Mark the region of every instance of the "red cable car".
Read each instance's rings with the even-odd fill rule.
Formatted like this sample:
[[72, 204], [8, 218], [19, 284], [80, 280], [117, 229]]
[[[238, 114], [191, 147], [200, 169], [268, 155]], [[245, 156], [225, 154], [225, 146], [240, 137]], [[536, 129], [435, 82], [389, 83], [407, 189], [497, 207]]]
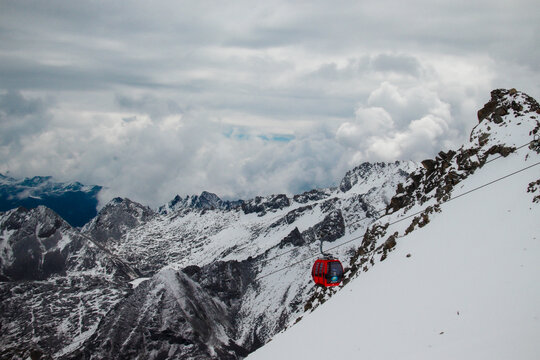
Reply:
[[343, 268], [341, 263], [338, 259], [328, 258], [324, 258], [322, 259], [317, 259], [314, 264], [312, 270], [312, 276], [314, 281], [317, 285], [321, 285], [327, 287], [333, 286], [337, 286], [341, 283], [343, 276]]

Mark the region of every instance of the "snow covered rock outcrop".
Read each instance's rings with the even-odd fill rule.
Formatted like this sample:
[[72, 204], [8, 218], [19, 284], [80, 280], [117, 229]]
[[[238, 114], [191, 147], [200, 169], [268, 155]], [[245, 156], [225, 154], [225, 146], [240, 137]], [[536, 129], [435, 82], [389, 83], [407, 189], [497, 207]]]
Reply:
[[166, 269], [156, 274], [153, 278], [140, 284], [133, 293], [104, 317], [97, 331], [80, 351], [72, 355], [74, 359], [154, 358], [161, 359], [175, 358], [184, 359], [238, 359], [237, 353], [246, 354], [244, 350], [230, 339], [232, 328], [232, 320], [228, 312], [228, 305], [217, 297], [212, 296], [197, 283], [181, 271]]
[[178, 195], [166, 205], [160, 207], [157, 211], [161, 214], [165, 214], [182, 211], [186, 212], [190, 210], [228, 210], [236, 208], [242, 205], [243, 201], [222, 201], [216, 194], [204, 191], [199, 196], [195, 195], [189, 196], [182, 198]]
[[105, 244], [111, 242], [117, 242], [130, 230], [145, 223], [152, 218], [156, 214], [150, 208], [124, 198], [113, 198], [104, 208], [100, 210], [99, 214], [87, 224], [84, 227], [82, 231], [96, 241]]
[[41, 206], [30, 210], [20, 208], [0, 214], [0, 314], [0, 328], [2, 332], [0, 339], [0, 357], [12, 359], [44, 356], [57, 358], [78, 348], [96, 329], [103, 316], [129, 291], [128, 282], [137, 275], [127, 264], [80, 233], [50, 209]]

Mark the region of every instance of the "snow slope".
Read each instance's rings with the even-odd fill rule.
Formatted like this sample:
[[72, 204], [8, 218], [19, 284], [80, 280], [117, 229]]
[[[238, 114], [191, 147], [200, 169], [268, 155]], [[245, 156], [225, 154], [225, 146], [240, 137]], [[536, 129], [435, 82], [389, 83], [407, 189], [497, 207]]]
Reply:
[[[441, 212], [431, 214], [429, 224], [399, 238], [391, 255], [354, 279], [340, 291], [295, 325], [249, 356], [249, 360], [316, 358], [357, 359], [540, 359], [540, 203], [532, 201], [535, 195], [527, 192], [529, 184], [540, 179], [540, 166], [536, 166], [461, 197], [457, 196], [540, 161], [540, 155], [525, 147], [511, 154], [488, 163], [455, 187], [451, 197], [457, 199], [440, 205]], [[508, 133], [517, 144], [528, 134], [517, 128], [522, 120], [509, 116], [501, 127], [491, 131], [492, 141], [510, 143]], [[390, 226], [386, 233], [402, 232], [408, 223], [402, 222]], [[382, 218], [381, 225], [390, 220]]]

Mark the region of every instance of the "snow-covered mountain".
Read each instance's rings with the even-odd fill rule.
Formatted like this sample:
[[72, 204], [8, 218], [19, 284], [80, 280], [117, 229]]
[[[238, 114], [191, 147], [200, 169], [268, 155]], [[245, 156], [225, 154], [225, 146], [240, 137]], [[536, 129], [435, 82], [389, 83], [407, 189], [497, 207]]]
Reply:
[[[435, 159], [422, 162], [365, 163], [348, 172], [338, 188], [318, 189], [292, 196], [280, 194], [233, 202], [222, 201], [217, 195], [205, 192], [199, 196], [177, 197], [156, 211], [127, 199], [116, 198], [104, 207], [97, 216], [79, 231], [45, 208], [28, 211], [19, 209], [0, 214], [0, 299], [2, 307], [0, 349], [1, 358], [27, 358], [33, 354], [58, 359], [140, 358], [240, 359], [269, 341], [277, 333], [299, 321], [291, 330], [300, 329], [307, 319], [314, 319], [330, 305], [319, 306], [329, 298], [347, 298], [348, 289], [360, 288], [365, 274], [376, 274], [383, 265], [397, 263], [397, 254], [407, 239], [430, 228], [432, 219], [446, 219], [445, 210], [458, 191], [474, 187], [474, 181], [483, 170], [520, 155], [521, 165], [538, 160], [537, 148], [519, 147], [539, 132], [538, 103], [521, 92], [500, 90], [492, 92], [492, 99], [478, 114], [481, 121], [471, 134], [471, 141], [456, 151], [443, 152]], [[313, 285], [310, 274], [312, 262], [318, 256], [321, 239], [325, 249], [341, 259], [346, 269], [345, 285], [337, 289], [321, 289]], [[35, 267], [35, 275], [16, 279], [13, 275], [16, 254]], [[274, 340], [252, 356], [272, 356]], [[527, 196], [538, 200], [539, 182], [529, 184]], [[364, 305], [359, 301], [358, 307], [372, 313], [373, 304]], [[55, 259], [52, 272], [46, 260], [49, 256]], [[392, 279], [377, 278], [382, 287]], [[530, 202], [526, 205], [532, 209], [538, 204]], [[287, 331], [275, 339], [287, 338]], [[48, 231], [39, 231], [48, 223]], [[451, 235], [453, 228], [444, 228]]]
[[[420, 165], [410, 162], [363, 164], [346, 175], [340, 188], [315, 190], [294, 196], [275, 195], [238, 202], [233, 206], [192, 206], [201, 202], [195, 201], [157, 212], [127, 199], [114, 198], [98, 215], [79, 232], [62, 221], [62, 230], [49, 231], [49, 235], [68, 243], [68, 236], [77, 236], [107, 259], [122, 259], [117, 265], [120, 269], [129, 269], [128, 275], [104, 304], [101, 285], [95, 288], [95, 298], [87, 298], [84, 305], [86, 310], [100, 315], [100, 322], [77, 335], [56, 337], [56, 347], [46, 344], [28, 328], [19, 323], [17, 332], [0, 340], [5, 355], [24, 354], [23, 349], [49, 355], [55, 358], [109, 358], [111, 353], [130, 358], [135, 350], [143, 358], [154, 358], [166, 353], [179, 357], [222, 358], [239, 358], [263, 344], [287, 324], [303, 314], [306, 301], [313, 296], [315, 290], [308, 275], [310, 264], [300, 263], [289, 268], [285, 274], [270, 274], [275, 270], [297, 261], [301, 257], [310, 257], [317, 253], [319, 239], [335, 244], [351, 229], [356, 229], [372, 221], [378, 210], [386, 207], [397, 184], [406, 180], [408, 174]], [[29, 229], [2, 227], [0, 242], [6, 257], [2, 264], [8, 264], [12, 249], [33, 246], [42, 250], [32, 257], [38, 267], [43, 266], [49, 244], [31, 229], [51, 220], [39, 217], [35, 209], [26, 215]], [[40, 286], [53, 291], [58, 281], [69, 283], [79, 273], [64, 268], [48, 276], [27, 279], [28, 286], [39, 281], [33, 296], [47, 299], [51, 295]], [[27, 303], [29, 299], [13, 294], [14, 282], [0, 283], [4, 296], [13, 304], [5, 313], [12, 312], [15, 306], [31, 308], [34, 314], [46, 318], [53, 315]], [[66, 328], [75, 328], [80, 318], [72, 317], [46, 329], [47, 337], [54, 338]], [[106, 286], [112, 282], [109, 267], [100, 267], [92, 273]], [[212, 199], [214, 204], [224, 203], [214, 194], [204, 193], [190, 199]], [[65, 311], [76, 312], [81, 303], [67, 302]], [[25, 210], [19, 209], [1, 215], [7, 225], [10, 217]], [[127, 289], [127, 281], [141, 276], [135, 289]], [[55, 219], [59, 216], [44, 208], [37, 208]], [[4, 271], [5, 280], [11, 280], [9, 271]], [[83, 264], [94, 262], [79, 256]], [[342, 255], [353, 250], [341, 248]]]
[[[148, 209], [127, 200], [116, 199], [105, 207], [96, 218], [82, 229], [84, 234], [97, 239], [115, 254], [150, 279], [142, 284], [148, 290], [133, 293], [128, 301], [143, 301], [140, 297], [164, 287], [163, 278], [184, 279], [186, 275], [221, 305], [221, 317], [227, 320], [226, 338], [219, 336], [220, 341], [210, 349], [205, 348], [206, 341], [189, 339], [190, 345], [196, 344], [205, 357], [214, 356], [218, 358], [243, 356], [269, 340], [274, 334], [303, 313], [306, 301], [313, 296], [315, 290], [309, 277], [296, 274], [309, 274], [310, 263], [299, 263], [287, 269], [285, 274], [270, 274], [275, 270], [295, 262], [302, 257], [311, 257], [317, 253], [320, 239], [336, 244], [349, 231], [370, 223], [379, 210], [386, 207], [398, 183], [405, 181], [410, 172], [420, 165], [410, 162], [363, 164], [346, 175], [340, 188], [315, 190], [291, 197], [281, 194], [237, 202], [234, 206], [222, 206], [223, 202], [214, 194], [206, 193], [180, 201], [176, 199], [157, 213], [151, 214]], [[159, 338], [144, 340], [164, 352], [171, 351], [177, 356], [186, 356], [194, 351], [186, 345], [172, 348]], [[121, 327], [112, 327], [116, 333], [115, 352], [121, 352], [135, 322], [123, 322]], [[149, 318], [166, 318], [165, 307], [153, 306]], [[97, 338], [91, 344], [97, 349], [102, 348], [109, 337]], [[184, 323], [194, 327], [199, 320], [187, 317]], [[114, 323], [121, 314], [110, 314], [110, 320]], [[341, 248], [343, 254], [353, 249]], [[148, 355], [148, 348], [138, 350]], [[214, 205], [200, 207], [201, 203]], [[169, 329], [174, 334], [179, 330]]]
[[42, 205], [46, 206], [61, 215], [61, 217], [73, 226], [82, 226], [96, 216], [98, 201], [97, 196], [103, 187], [84, 185], [78, 182], [64, 183], [56, 182], [49, 176], [37, 176], [32, 178], [18, 179], [0, 174], [0, 211], [7, 211], [21, 206], [30, 209]]
[[351, 261], [347, 286], [297, 324], [248, 357], [254, 359], [298, 358], [381, 359], [537, 359], [540, 353], [540, 285], [538, 279], [540, 265], [540, 142], [529, 143], [540, 135], [540, 106], [531, 98], [514, 90], [497, 90], [492, 92], [492, 98], [478, 114], [479, 123], [472, 131], [470, 141], [458, 150], [440, 154], [436, 159], [423, 162], [424, 168], [412, 174], [407, 182], [400, 186], [388, 209], [387, 215], [380, 218], [363, 233], [361, 246]]
[[0, 359], [44, 358], [53, 354], [58, 357], [78, 347], [95, 332], [102, 318], [129, 290], [129, 281], [138, 275], [127, 264], [76, 230], [50, 209], [41, 206], [30, 210], [20, 208], [9, 211], [0, 215], [0, 328], [2, 335], [0, 339]]

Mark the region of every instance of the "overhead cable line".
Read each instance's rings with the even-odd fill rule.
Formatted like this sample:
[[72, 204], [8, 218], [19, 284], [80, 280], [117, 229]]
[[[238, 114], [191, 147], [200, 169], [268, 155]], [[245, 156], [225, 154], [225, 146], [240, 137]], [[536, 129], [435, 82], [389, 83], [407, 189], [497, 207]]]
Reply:
[[[263, 261], [267, 262], [287, 254], [298, 249], [293, 248], [281, 253], [276, 255]], [[372, 219], [372, 217], [367, 215], [348, 224], [347, 223], [347, 227], [351, 227], [351, 226], [360, 222], [368, 219]], [[533, 143], [538, 140], [535, 139], [520, 146], [513, 151], [517, 151], [528, 145]], [[503, 154], [496, 157], [485, 162], [483, 165], [485, 165], [503, 157]], [[371, 210], [379, 214], [387, 209], [385, 208], [381, 209], [377, 209]], [[373, 220], [373, 222], [377, 221], [389, 214], [384, 214]], [[250, 245], [249, 243], [248, 245], [244, 246], [236, 250], [242, 250]], [[404, 220], [408, 218], [417, 215], [416, 213], [402, 219]], [[275, 217], [270, 219], [272, 220], [277, 217]], [[332, 250], [333, 248], [327, 249]]]
[[[534, 167], [540, 165], [540, 161], [533, 164], [496, 179], [477, 187], [451, 198], [443, 201], [439, 204], [443, 204], [459, 198], [498, 182]], [[282, 268], [273, 271], [255, 278], [256, 281], [269, 276], [305, 261], [318, 257], [318, 255], [310, 255], [299, 260]], [[420, 214], [426, 210], [424, 209], [404, 217], [392, 222], [388, 223], [388, 227]], [[364, 237], [362, 236], [358, 236], [351, 239], [326, 250], [332, 250], [357, 240]], [[379, 220], [386, 215], [384, 215], [374, 221]], [[275, 256], [277, 257], [281, 255]]]

